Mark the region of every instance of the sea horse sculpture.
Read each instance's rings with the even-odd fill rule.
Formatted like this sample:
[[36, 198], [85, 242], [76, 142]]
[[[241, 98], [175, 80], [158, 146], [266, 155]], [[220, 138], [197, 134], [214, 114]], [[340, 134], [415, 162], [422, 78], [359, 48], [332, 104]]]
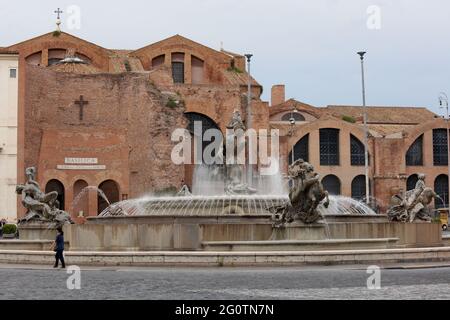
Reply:
[[59, 209], [59, 203], [57, 199], [58, 193], [54, 191], [47, 193], [42, 192], [39, 185], [35, 180], [36, 169], [33, 167], [28, 167], [25, 172], [27, 179], [25, 184], [16, 186], [16, 193], [21, 196], [21, 200], [22, 204], [27, 210], [25, 217], [19, 220], [19, 224], [31, 221], [36, 221], [56, 223], [58, 225], [62, 225], [66, 223], [72, 223], [70, 216], [67, 212]]
[[298, 220], [310, 224], [316, 222], [322, 218], [317, 209], [318, 205], [324, 200], [323, 205], [327, 208], [329, 204], [328, 192], [323, 187], [318, 173], [314, 172], [314, 168], [310, 163], [306, 162], [302, 159], [299, 159], [289, 166], [288, 172], [292, 182], [289, 194], [289, 202], [279, 206], [269, 208], [273, 215], [273, 219], [278, 226]]
[[389, 209], [388, 208], [387, 214], [390, 221], [409, 222], [413, 222], [417, 220], [421, 220], [429, 222], [431, 221], [428, 205], [431, 203], [434, 198], [441, 198], [433, 190], [425, 185], [425, 174], [419, 174], [417, 182], [414, 189], [410, 190], [403, 194], [397, 194], [392, 197]]

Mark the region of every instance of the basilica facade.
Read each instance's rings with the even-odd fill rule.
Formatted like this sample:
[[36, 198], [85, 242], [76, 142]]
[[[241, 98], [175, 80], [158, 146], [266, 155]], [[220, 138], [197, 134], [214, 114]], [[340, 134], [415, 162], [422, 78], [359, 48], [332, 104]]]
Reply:
[[[171, 138], [174, 128], [189, 128], [193, 121], [201, 121], [203, 130], [216, 127], [224, 133], [235, 109], [240, 112], [244, 122], [254, 129], [278, 129], [280, 133], [280, 164], [282, 173], [286, 174], [290, 162], [301, 157], [313, 164], [329, 193], [361, 199], [365, 198], [364, 133], [361, 106], [336, 106], [316, 107], [285, 97], [283, 84], [271, 87], [271, 103], [261, 100], [262, 86], [250, 77], [251, 103], [247, 102], [249, 76], [246, 72], [246, 59], [244, 55], [210, 48], [178, 35], [157, 42], [137, 50], [118, 50], [108, 49], [63, 32], [53, 32], [1, 49], [0, 56], [13, 52], [18, 56], [17, 149], [17, 183], [23, 183], [25, 167], [37, 167], [37, 180], [45, 191], [58, 191], [61, 209], [68, 210], [79, 223], [86, 217], [96, 215], [108, 205], [98, 194], [97, 188], [101, 189], [112, 202], [178, 189], [185, 184], [191, 187], [194, 164], [174, 164], [170, 157], [175, 143]], [[375, 199], [381, 212], [386, 208], [392, 195], [413, 186], [419, 173], [426, 173], [426, 182], [448, 201], [446, 121], [424, 107], [368, 107], [370, 197]], [[18, 215], [22, 216], [23, 210], [15, 194], [7, 194], [17, 202]]]

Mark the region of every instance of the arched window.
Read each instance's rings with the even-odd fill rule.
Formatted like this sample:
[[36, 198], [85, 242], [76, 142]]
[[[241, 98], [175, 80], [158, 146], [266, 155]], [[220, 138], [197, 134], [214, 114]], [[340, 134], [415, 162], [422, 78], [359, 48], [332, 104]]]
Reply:
[[42, 57], [42, 53], [41, 51], [30, 55], [26, 58], [26, 61], [28, 64], [40, 66], [42, 61], [41, 62]]
[[448, 183], [448, 176], [444, 174], [440, 174], [442, 175], [437, 176], [434, 182], [434, 191], [440, 196], [442, 200], [436, 198], [435, 201], [435, 208], [442, 208], [447, 206], [448, 202], [448, 192], [449, 188]]
[[77, 216], [82, 212], [84, 216], [88, 216], [89, 207], [88, 200], [89, 202], [88, 188], [87, 190], [88, 184], [85, 180], [78, 180], [74, 183], [73, 192], [73, 212], [75, 216]]
[[358, 166], [365, 165], [365, 148], [363, 143], [357, 138], [351, 134], [350, 136], [351, 164], [351, 165], [356, 166]]
[[77, 52], [77, 53], [74, 55], [78, 58], [82, 60], [87, 64], [91, 64], [91, 62], [92, 62], [90, 58], [83, 54]]
[[327, 129], [320, 129], [319, 134], [320, 132], [320, 165], [339, 165], [339, 129], [325, 128]]
[[341, 193], [341, 183], [338, 177], [334, 175], [327, 175], [322, 179], [322, 183], [325, 190], [326, 190], [332, 195], [340, 195]]
[[433, 132], [433, 161], [435, 166], [447, 165], [448, 163], [447, 134], [446, 129], [434, 129]]
[[[366, 196], [366, 194], [365, 175], [358, 175], [352, 180], [351, 187], [351, 197], [355, 199], [360, 200], [364, 199]], [[370, 189], [370, 184], [369, 187]]]
[[[120, 201], [119, 193], [119, 189], [118, 185], [115, 181], [111, 180], [106, 180], [100, 184], [98, 188], [103, 192], [103, 196], [100, 192], [98, 195], [98, 214], [99, 214], [109, 206], [108, 202], [108, 200], [110, 204], [112, 204]], [[106, 199], [104, 197], [105, 195]]]
[[203, 84], [204, 82], [204, 61], [192, 55], [191, 58], [191, 75], [192, 79], [191, 80], [192, 84]]
[[65, 210], [65, 190], [64, 186], [60, 181], [56, 179], [51, 179], [53, 180], [48, 181], [45, 188], [45, 193], [47, 193], [55, 191], [58, 193], [57, 199], [58, 203], [57, 207], [61, 210]]
[[409, 166], [422, 166], [423, 164], [423, 135], [420, 136], [420, 137], [416, 139], [414, 143], [411, 145], [406, 154], [406, 165]]
[[406, 183], [407, 185], [407, 191], [412, 190], [414, 189], [418, 180], [418, 176], [417, 174], [413, 174], [409, 176]]
[[300, 122], [305, 121], [305, 117], [301, 114], [297, 112], [291, 112], [293, 113], [288, 113], [284, 114], [281, 118], [281, 121], [286, 121], [290, 122], [292, 117], [296, 122]]
[[159, 56], [158, 56], [152, 59], [152, 68], [154, 68], [164, 64], [165, 60], [165, 56], [164, 54]]
[[172, 74], [174, 83], [184, 83], [184, 53], [172, 53]]
[[[303, 137], [295, 144], [294, 149], [294, 161], [299, 159], [303, 159], [305, 161], [309, 161], [309, 134], [307, 134]], [[292, 164], [292, 149], [289, 153], [289, 164]]]

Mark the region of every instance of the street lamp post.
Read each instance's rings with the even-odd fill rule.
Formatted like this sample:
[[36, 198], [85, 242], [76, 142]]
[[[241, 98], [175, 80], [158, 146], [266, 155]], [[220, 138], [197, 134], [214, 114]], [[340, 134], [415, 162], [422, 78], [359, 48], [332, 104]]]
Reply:
[[[449, 112], [448, 97], [445, 92], [441, 92], [439, 95], [439, 103], [441, 108], [445, 108], [446, 110], [446, 123], [447, 143], [447, 152], [448, 160], [447, 158], [448, 176], [448, 188], [449, 190], [450, 188], [450, 149], [449, 128]], [[448, 189], [447, 193], [447, 201], [446, 205], [450, 208], [450, 193]]]
[[368, 138], [367, 117], [366, 100], [365, 95], [365, 91], [364, 68], [364, 56], [367, 52], [361, 51], [356, 53], [360, 56], [361, 64], [361, 69], [362, 89], [363, 111], [364, 133], [364, 146], [365, 152], [364, 150], [365, 173], [366, 197], [366, 203], [370, 206], [370, 194], [369, 179], [368, 146]]
[[[296, 108], [294, 106], [293, 109], [291, 111], [291, 115], [290, 120], [289, 118], [291, 128], [290, 129], [289, 135], [292, 136], [294, 135], [294, 132], [296, 121], [293, 114], [298, 112]], [[293, 164], [295, 160], [294, 151], [295, 144], [293, 144], [292, 147], [291, 152], [291, 156], [292, 164]]]
[[[246, 119], [246, 124], [247, 130], [251, 128], [252, 127], [251, 118], [251, 59], [253, 55], [254, 54], [245, 54], [245, 56], [247, 60], [247, 65], [248, 81], [247, 85], [248, 87], [247, 98]], [[248, 159], [247, 178], [247, 183], [250, 187], [252, 184], [253, 176], [252, 169], [251, 165], [249, 160]], [[250, 159], [250, 153], [247, 158]], [[247, 152], [251, 152], [250, 148]]]

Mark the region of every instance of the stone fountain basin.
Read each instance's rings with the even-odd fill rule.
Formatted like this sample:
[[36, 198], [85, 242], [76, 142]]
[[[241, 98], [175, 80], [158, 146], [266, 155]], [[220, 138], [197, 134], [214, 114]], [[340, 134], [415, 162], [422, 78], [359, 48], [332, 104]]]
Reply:
[[442, 239], [440, 225], [429, 223], [388, 223], [385, 215], [360, 215], [356, 216], [348, 215], [326, 217], [329, 224], [319, 223], [308, 225], [296, 222], [284, 228], [273, 228], [269, 215], [234, 215], [206, 216], [208, 215], [190, 216], [126, 216], [92, 217], [87, 219], [87, 223], [83, 225], [73, 225], [67, 226], [66, 237], [69, 241], [71, 250], [90, 251], [144, 251], [187, 250], [206, 250], [205, 244], [210, 248], [216, 244], [218, 249], [220, 242], [246, 241], [246, 250], [258, 251], [261, 246], [258, 242], [263, 241], [274, 251], [292, 250], [293, 246], [288, 246], [281, 241], [312, 241], [316, 243], [309, 247], [305, 245], [297, 245], [295, 250], [307, 250], [313, 248], [324, 250], [336, 248], [336, 240], [346, 244], [340, 247], [351, 250], [357, 248], [374, 247], [421, 247], [442, 246]]

